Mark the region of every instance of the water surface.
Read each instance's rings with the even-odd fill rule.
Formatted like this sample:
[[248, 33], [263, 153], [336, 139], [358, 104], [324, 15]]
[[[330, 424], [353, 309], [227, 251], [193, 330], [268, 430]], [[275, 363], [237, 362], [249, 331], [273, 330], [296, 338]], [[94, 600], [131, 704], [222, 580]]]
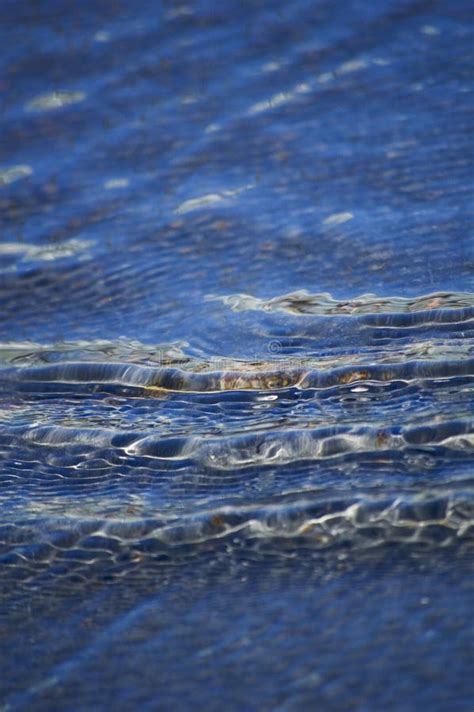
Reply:
[[0, 552], [1, 698], [4, 710], [178, 709], [275, 710], [468, 710], [472, 705], [473, 384], [472, 191], [472, 37], [468, 2], [204, 2], [85, 2], [75, 9], [63, 0], [19, 3], [3, 0], [1, 29], [0, 282]]

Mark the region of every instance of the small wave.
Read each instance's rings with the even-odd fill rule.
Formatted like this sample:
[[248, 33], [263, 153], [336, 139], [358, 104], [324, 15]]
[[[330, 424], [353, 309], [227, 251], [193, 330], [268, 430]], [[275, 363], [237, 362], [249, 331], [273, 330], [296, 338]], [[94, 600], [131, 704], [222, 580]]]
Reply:
[[57, 447], [83, 445], [90, 449], [113, 448], [132, 458], [151, 458], [159, 461], [194, 462], [205, 470], [209, 469], [233, 471], [237, 469], [284, 465], [304, 461], [321, 461], [371, 453], [394, 457], [396, 452], [424, 451], [440, 447], [474, 453], [474, 434], [471, 421], [466, 419], [428, 422], [421, 426], [408, 424], [383, 427], [383, 425], [332, 425], [302, 428], [288, 427], [283, 429], [227, 434], [217, 437], [205, 434], [201, 435], [164, 436], [161, 432], [146, 431], [139, 433], [131, 430], [118, 432], [112, 429], [98, 428], [63, 427], [56, 425], [29, 426], [11, 429], [24, 441], [38, 446]]
[[314, 500], [306, 498], [292, 503], [245, 506], [228, 506], [179, 517], [135, 519], [84, 519], [67, 517], [18, 521], [16, 525], [8, 524], [0, 527], [0, 558], [4, 575], [16, 567], [44, 570], [44, 566], [56, 566], [67, 563], [78, 568], [87, 567], [89, 577], [93, 575], [93, 564], [117, 566], [117, 575], [132, 562], [139, 564], [146, 558], [177, 554], [187, 546], [188, 556], [199, 551], [199, 546], [215, 540], [260, 542], [303, 541], [314, 549], [344, 546], [353, 549], [372, 548], [392, 543], [437, 547], [449, 545], [461, 539], [474, 541], [474, 502], [468, 496], [450, 495], [363, 499], [352, 498]]
[[73, 384], [115, 384], [139, 388], [151, 395], [161, 391], [180, 392], [215, 392], [249, 390], [275, 390], [291, 388], [316, 389], [349, 384], [359, 381], [374, 381], [385, 382], [399, 380], [435, 379], [474, 375], [474, 358], [464, 358], [457, 360], [411, 360], [400, 363], [363, 364], [338, 366], [319, 370], [317, 360], [292, 360], [286, 359], [248, 364], [246, 368], [216, 371], [199, 370], [207, 365], [197, 361], [189, 364], [188, 369], [145, 366], [126, 363], [104, 363], [88, 362], [64, 363], [4, 370], [1, 375], [3, 380], [15, 382]]
[[156, 435], [150, 435], [130, 443], [126, 449], [128, 455], [155, 458], [163, 460], [194, 460], [206, 468], [233, 471], [237, 469], [292, 464], [307, 460], [324, 460], [370, 453], [384, 453], [393, 457], [396, 451], [409, 451], [415, 448], [441, 447], [473, 451], [473, 434], [470, 423], [465, 421], [450, 421], [439, 424], [435, 423], [419, 427], [410, 426], [390, 428], [377, 427], [337, 426], [301, 429], [289, 429], [257, 433], [252, 433], [214, 438], [195, 436], [187, 438], [162, 438]]
[[438, 292], [413, 298], [393, 297], [378, 297], [373, 294], [366, 294], [347, 300], [337, 300], [328, 293], [313, 294], [303, 290], [268, 299], [263, 299], [244, 294], [221, 296], [210, 296], [209, 299], [221, 301], [235, 311], [259, 310], [267, 312], [283, 312], [295, 315], [326, 316], [362, 316], [377, 325], [391, 325], [395, 326], [416, 325], [431, 321], [437, 322], [465, 321], [474, 317], [474, 295], [470, 293]]

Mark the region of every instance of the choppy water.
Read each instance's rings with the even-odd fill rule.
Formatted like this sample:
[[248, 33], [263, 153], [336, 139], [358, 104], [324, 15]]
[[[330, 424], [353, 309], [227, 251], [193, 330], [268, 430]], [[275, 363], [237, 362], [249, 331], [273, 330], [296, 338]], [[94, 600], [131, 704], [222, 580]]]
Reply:
[[0, 322], [0, 699], [4, 710], [187, 709], [266, 710], [469, 710], [473, 704], [472, 564], [474, 520], [473, 423], [472, 57], [469, 2], [193, 2], [84, 2], [73, 9], [65, 0], [17, 3], [3, 0], [1, 6]]

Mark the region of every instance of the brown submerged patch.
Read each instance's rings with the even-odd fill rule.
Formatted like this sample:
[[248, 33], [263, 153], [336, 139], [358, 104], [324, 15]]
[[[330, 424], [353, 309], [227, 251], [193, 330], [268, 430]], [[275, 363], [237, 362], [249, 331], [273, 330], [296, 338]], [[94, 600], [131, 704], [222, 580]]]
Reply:
[[389, 434], [385, 431], [379, 431], [376, 436], [375, 441], [376, 445], [378, 448], [382, 448], [387, 445], [388, 441], [389, 443], [390, 438]]
[[220, 515], [216, 514], [212, 516], [211, 521], [212, 525], [221, 529], [225, 527], [224, 521]]
[[266, 372], [254, 372], [246, 373], [242, 371], [232, 372], [224, 373], [221, 379], [222, 390], [277, 390], [293, 386], [297, 384], [301, 377], [301, 373], [292, 373], [280, 371]]
[[342, 384], [349, 384], [361, 380], [367, 380], [370, 376], [369, 371], [352, 371], [354, 372], [343, 373], [339, 378], [339, 382]]

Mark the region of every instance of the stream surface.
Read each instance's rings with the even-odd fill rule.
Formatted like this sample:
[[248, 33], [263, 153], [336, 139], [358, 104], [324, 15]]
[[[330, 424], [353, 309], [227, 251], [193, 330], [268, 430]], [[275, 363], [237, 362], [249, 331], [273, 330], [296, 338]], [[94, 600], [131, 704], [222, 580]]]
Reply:
[[0, 707], [1, 711], [169, 710], [370, 712], [393, 711], [470, 712], [473, 702], [474, 384], [473, 193], [473, 12], [468, 0], [314, 0], [124, 1], [0, 0]]

